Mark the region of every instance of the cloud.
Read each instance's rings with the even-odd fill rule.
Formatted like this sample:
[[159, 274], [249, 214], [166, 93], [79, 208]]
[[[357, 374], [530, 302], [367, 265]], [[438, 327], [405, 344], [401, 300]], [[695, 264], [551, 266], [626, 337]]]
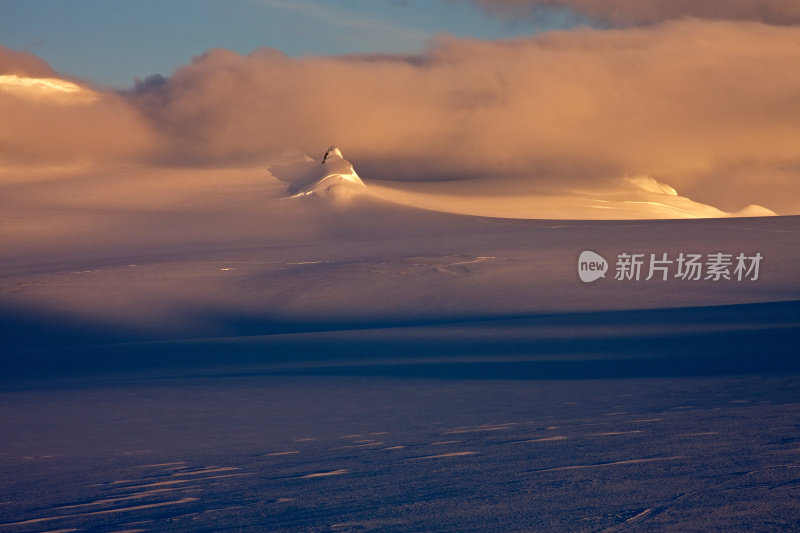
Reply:
[[482, 7], [491, 14], [504, 17], [517, 17], [521, 16], [535, 18], [557, 10], [568, 9], [591, 20], [614, 27], [621, 27], [652, 24], [668, 20], [690, 17], [708, 19], [748, 20], [780, 25], [800, 24], [800, 4], [795, 0], [469, 0]]
[[0, 47], [0, 162], [1, 166], [11, 166], [37, 164], [91, 164], [124, 160], [139, 160], [150, 149], [154, 136], [150, 127], [135, 108], [115, 94], [99, 92], [78, 83], [59, 78], [46, 62], [32, 55]]
[[147, 116], [162, 139], [162, 158], [174, 164], [251, 164], [289, 148], [299, 148], [315, 156], [333, 143], [341, 147], [363, 178], [417, 180], [464, 178], [492, 179], [495, 187], [558, 189], [598, 184], [627, 175], [650, 175], [694, 199], [733, 210], [755, 202], [780, 211], [799, 212], [800, 126], [800, 29], [749, 22], [683, 20], [645, 28], [603, 31], [587, 29], [498, 42], [443, 38], [420, 56], [349, 56], [295, 59], [265, 47], [245, 56], [224, 50], [211, 50], [175, 72], [166, 82], [141, 85], [128, 99]]
[[49, 77], [54, 75], [54, 71], [45, 61], [30, 53], [15, 51], [0, 45], [0, 74], [45, 77]]

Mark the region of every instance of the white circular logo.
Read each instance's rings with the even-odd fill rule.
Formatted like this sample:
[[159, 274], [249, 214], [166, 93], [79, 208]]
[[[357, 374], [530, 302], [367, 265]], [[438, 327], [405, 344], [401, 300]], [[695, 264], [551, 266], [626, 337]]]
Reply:
[[578, 266], [578, 273], [581, 280], [586, 283], [593, 282], [600, 278], [604, 278], [608, 268], [608, 263], [603, 257], [596, 253], [591, 251], [584, 251], [579, 255]]

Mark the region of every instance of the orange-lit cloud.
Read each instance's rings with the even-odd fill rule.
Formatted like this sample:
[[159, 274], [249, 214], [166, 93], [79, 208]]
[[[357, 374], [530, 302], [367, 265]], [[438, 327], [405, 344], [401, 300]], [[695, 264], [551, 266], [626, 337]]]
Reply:
[[16, 52], [0, 47], [0, 156], [0, 165], [61, 164], [81, 164], [125, 160], [137, 160], [143, 156], [151, 146], [153, 135], [149, 125], [141, 118], [140, 114], [118, 95], [96, 91], [81, 84], [59, 78], [45, 62], [29, 54]]
[[30, 53], [11, 50], [0, 45], [0, 74], [16, 75], [38, 77], [49, 77], [54, 75], [54, 71], [45, 61]]
[[749, 20], [772, 24], [787, 25], [800, 23], [800, 4], [795, 0], [470, 0], [484, 8], [491, 14], [507, 17], [525, 16], [535, 18], [559, 8], [567, 8], [578, 14], [597, 22], [617, 27], [657, 23], [666, 20], [689, 17], [713, 19]]

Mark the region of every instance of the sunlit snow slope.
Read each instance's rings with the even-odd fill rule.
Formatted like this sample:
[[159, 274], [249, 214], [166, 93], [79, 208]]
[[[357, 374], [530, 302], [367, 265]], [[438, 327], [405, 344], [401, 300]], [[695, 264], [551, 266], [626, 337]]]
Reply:
[[648, 176], [625, 177], [614, 181], [612, 187], [579, 189], [569, 188], [536, 192], [497, 187], [503, 180], [456, 180], [425, 182], [391, 182], [371, 181], [367, 187], [339, 149], [332, 145], [320, 163], [300, 153], [285, 153], [283, 159], [269, 168], [273, 175], [290, 183], [288, 191], [295, 196], [324, 196], [338, 199], [349, 198], [356, 194], [367, 194], [392, 203], [434, 211], [499, 218], [603, 220], [718, 218], [734, 217], [775, 216], [774, 212], [761, 206], [751, 205], [735, 212], [727, 212], [679, 195], [675, 189]]

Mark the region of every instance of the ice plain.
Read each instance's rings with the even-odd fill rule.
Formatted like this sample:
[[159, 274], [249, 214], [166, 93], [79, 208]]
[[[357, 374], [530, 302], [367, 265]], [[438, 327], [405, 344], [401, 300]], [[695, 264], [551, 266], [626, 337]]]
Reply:
[[[351, 183], [310, 181], [300, 196], [266, 168], [182, 169], [132, 167], [3, 174], [0, 223], [3, 359], [0, 458], [0, 531], [190, 531], [203, 530], [344, 531], [621, 531], [796, 530], [800, 522], [798, 506], [798, 334], [800, 330], [800, 216], [670, 220], [589, 220], [504, 218], [460, 214], [400, 203]], [[621, 253], [759, 253], [764, 257], [757, 281], [614, 280], [613, 259]], [[582, 250], [593, 250], [613, 263], [606, 278], [587, 284], [577, 278], [577, 259]]]

